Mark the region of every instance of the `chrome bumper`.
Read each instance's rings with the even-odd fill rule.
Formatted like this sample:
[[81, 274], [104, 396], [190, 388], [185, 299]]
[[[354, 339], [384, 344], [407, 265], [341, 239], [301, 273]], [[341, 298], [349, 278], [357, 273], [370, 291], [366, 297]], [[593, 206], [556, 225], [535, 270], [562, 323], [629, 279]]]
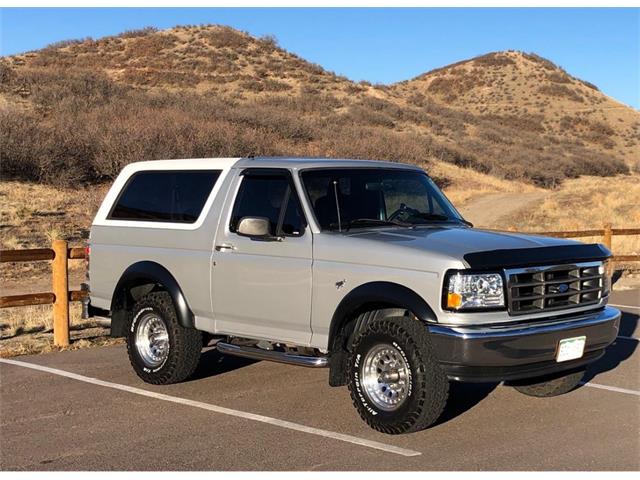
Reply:
[[[451, 379], [465, 381], [501, 381], [540, 376], [577, 368], [596, 360], [604, 354], [604, 349], [615, 340], [618, 332], [621, 313], [616, 309], [609, 306], [595, 311], [541, 321], [532, 324], [520, 323], [508, 325], [503, 324], [488, 326], [468, 327], [433, 325], [428, 327], [436, 352], [441, 364]], [[561, 339], [583, 335], [587, 337], [583, 358], [566, 362], [556, 362], [555, 357], [558, 343]]]

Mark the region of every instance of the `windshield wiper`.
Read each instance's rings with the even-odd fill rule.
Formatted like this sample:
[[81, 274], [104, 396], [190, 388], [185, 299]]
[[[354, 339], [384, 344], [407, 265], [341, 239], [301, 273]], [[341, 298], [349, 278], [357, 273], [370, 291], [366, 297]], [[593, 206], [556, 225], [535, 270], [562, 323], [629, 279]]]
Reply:
[[[384, 220], [369, 218], [359, 218], [346, 222], [342, 222], [342, 228], [347, 232], [351, 227], [362, 226], [394, 226], [409, 227], [413, 227], [413, 225], [409, 223], [402, 222], [397, 220]], [[329, 227], [333, 229], [339, 226], [337, 223], [332, 223]]]
[[412, 213], [411, 217], [415, 217], [426, 220], [434, 220], [439, 221], [454, 220], [454, 218], [449, 217], [445, 215], [439, 214], [420, 212], [415, 212], [417, 213]]
[[430, 213], [420, 212], [412, 213], [412, 217], [415, 217], [426, 220], [443, 221], [454, 221], [462, 223], [473, 228], [473, 224], [461, 218], [451, 217], [446, 216], [446, 215]]

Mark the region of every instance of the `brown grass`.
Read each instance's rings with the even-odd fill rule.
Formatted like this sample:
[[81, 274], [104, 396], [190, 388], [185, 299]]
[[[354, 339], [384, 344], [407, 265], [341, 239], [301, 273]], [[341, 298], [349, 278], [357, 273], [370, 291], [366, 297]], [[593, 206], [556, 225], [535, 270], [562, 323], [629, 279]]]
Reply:
[[[565, 182], [561, 188], [556, 191], [549, 192], [544, 201], [538, 205], [532, 205], [514, 214], [511, 218], [503, 219], [500, 225], [489, 225], [498, 228], [503, 228], [527, 231], [570, 230], [583, 230], [601, 228], [606, 223], [611, 223], [614, 228], [640, 228], [640, 175], [610, 177], [609, 178], [585, 177]], [[640, 254], [640, 236], [614, 236], [612, 241], [613, 253], [621, 255], [631, 255]], [[578, 240], [601, 242], [602, 237], [595, 238], [581, 238]]]
[[[0, 309], [0, 340], [6, 339], [23, 334], [41, 332], [52, 332], [52, 315], [51, 311], [52, 307], [48, 305], [42, 305], [38, 306], [32, 306]], [[72, 328], [96, 324], [93, 321], [89, 322], [85, 321], [80, 318], [81, 312], [81, 305], [76, 302], [71, 304], [70, 313], [70, 324]]]
[[108, 328], [91, 319], [85, 321], [80, 318], [81, 308], [78, 302], [71, 304], [70, 313], [70, 328], [71, 346], [62, 348], [53, 346], [51, 306], [40, 306], [0, 309], [0, 357], [10, 357], [14, 356], [64, 350], [69, 350], [122, 343], [122, 339], [113, 339], [108, 337]]
[[454, 205], [461, 206], [476, 199], [490, 194], [499, 193], [534, 192], [542, 190], [541, 189], [526, 183], [501, 179], [493, 176], [466, 169], [441, 162], [435, 162], [428, 170], [431, 175], [437, 177], [443, 177], [449, 179], [449, 183], [444, 189], [445, 194]]

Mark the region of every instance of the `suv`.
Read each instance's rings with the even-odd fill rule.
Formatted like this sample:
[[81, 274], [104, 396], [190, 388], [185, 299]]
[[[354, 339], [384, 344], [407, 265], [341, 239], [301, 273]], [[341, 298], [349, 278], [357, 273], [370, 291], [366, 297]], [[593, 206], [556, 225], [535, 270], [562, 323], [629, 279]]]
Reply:
[[611, 254], [603, 245], [477, 229], [465, 221], [425, 172], [412, 165], [372, 161], [277, 158], [158, 160], [127, 165], [117, 178], [96, 215], [90, 234], [90, 286], [89, 315], [111, 317], [111, 335], [125, 337], [132, 368], [146, 382], [163, 385], [181, 381], [193, 374], [204, 346], [213, 345], [222, 354], [310, 367], [328, 367], [330, 386], [347, 386], [359, 415], [375, 430], [392, 434], [421, 430], [435, 422], [445, 407], [450, 382], [506, 382], [525, 394], [544, 397], [566, 393], [580, 383], [586, 365], [600, 358], [617, 335], [621, 312], [606, 305], [610, 288], [607, 261]]

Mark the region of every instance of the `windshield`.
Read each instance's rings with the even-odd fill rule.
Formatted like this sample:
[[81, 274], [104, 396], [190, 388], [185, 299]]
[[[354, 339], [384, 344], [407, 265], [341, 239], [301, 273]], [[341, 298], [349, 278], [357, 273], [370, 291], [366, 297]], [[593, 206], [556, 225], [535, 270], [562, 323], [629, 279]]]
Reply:
[[301, 172], [302, 181], [320, 227], [324, 230], [346, 229], [360, 227], [395, 225], [408, 227], [418, 225], [452, 221], [464, 222], [460, 215], [432, 181], [424, 172], [398, 169], [314, 169]]

